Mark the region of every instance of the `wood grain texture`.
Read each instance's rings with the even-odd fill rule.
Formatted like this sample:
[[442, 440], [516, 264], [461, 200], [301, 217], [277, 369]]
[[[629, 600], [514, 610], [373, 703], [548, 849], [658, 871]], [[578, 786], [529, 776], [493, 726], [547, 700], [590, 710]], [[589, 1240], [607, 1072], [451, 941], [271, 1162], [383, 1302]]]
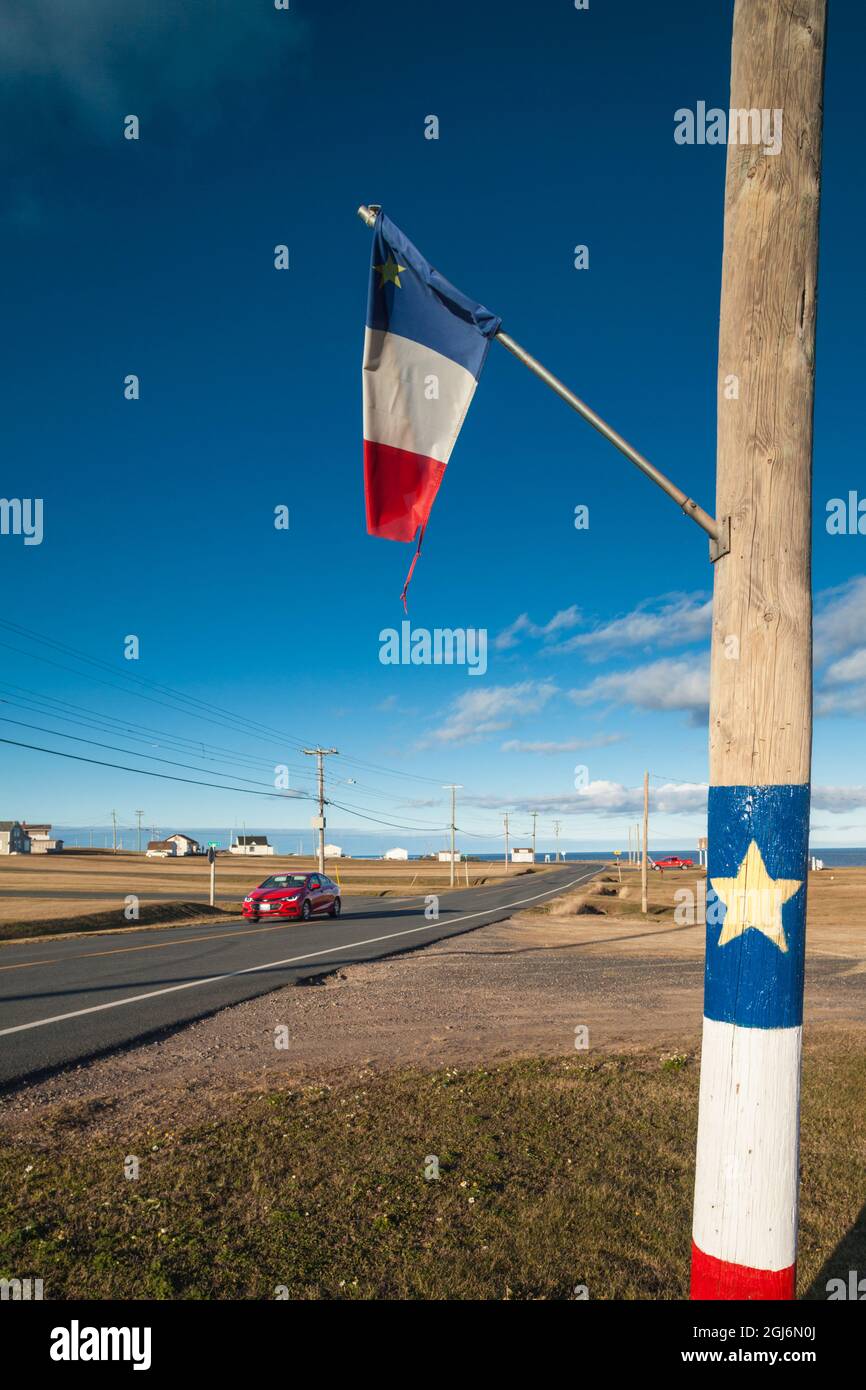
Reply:
[[[826, 0], [736, 0], [732, 57], [731, 108], [782, 111], [781, 151], [773, 156], [760, 145], [728, 145], [719, 358], [718, 451], [716, 517], [731, 516], [731, 553], [715, 564], [710, 730], [710, 780], [717, 785], [805, 784], [810, 776], [812, 714], [811, 553], [811, 479], [816, 289]], [[725, 399], [723, 384], [732, 373], [739, 379], [739, 399]]]

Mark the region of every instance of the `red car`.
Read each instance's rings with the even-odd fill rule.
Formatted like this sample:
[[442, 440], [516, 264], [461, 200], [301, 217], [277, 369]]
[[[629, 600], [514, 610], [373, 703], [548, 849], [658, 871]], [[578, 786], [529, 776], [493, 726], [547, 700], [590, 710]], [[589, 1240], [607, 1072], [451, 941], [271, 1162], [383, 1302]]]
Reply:
[[675, 856], [668, 856], [668, 857], [654, 861], [654, 867], [660, 870], [676, 868], [689, 868], [693, 867], [693, 861]]
[[271, 875], [243, 899], [242, 916], [257, 921], [262, 917], [268, 918], [279, 916], [308, 920], [316, 913], [326, 912], [331, 917], [339, 917], [341, 910], [340, 887], [325, 876], [315, 873], [294, 872]]

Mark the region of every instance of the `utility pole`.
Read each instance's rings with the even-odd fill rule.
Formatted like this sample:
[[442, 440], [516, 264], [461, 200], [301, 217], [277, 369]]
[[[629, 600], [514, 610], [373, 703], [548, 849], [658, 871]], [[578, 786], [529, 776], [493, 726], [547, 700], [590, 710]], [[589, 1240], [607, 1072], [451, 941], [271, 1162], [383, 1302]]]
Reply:
[[450, 790], [451, 794], [451, 819], [450, 830], [451, 834], [450, 849], [450, 860], [451, 864], [450, 877], [450, 885], [453, 889], [455, 885], [455, 842], [456, 820], [456, 789], [462, 789], [462, 784], [445, 784], [442, 789]]
[[111, 813], [113, 825], [113, 852], [117, 853], [117, 815], [116, 810], [112, 810]]
[[533, 810], [532, 815], [533, 824], [532, 833], [532, 848], [533, 864], [535, 864], [536, 858], [536, 825], [538, 812]]
[[141, 833], [142, 827], [141, 823], [144, 812], [141, 810], [136, 810], [135, 814], [138, 820], [138, 842], [137, 846], [139, 855], [141, 852]]
[[554, 822], [555, 839], [556, 843], [555, 860], [556, 863], [560, 862], [559, 842], [560, 826], [559, 820]]
[[795, 1292], [799, 1149], [799, 1101], [812, 718], [810, 531], [817, 262], [826, 0], [735, 0], [730, 107], [742, 117], [768, 112], [777, 119], [777, 147], [767, 151], [767, 141], [728, 146], [719, 348], [717, 502], [720, 514], [731, 517], [731, 549], [715, 566], [711, 668], [707, 950], [692, 1256], [693, 1299], [793, 1299]]
[[338, 754], [338, 750], [334, 748], [325, 749], [318, 746], [316, 748], [301, 750], [307, 755], [316, 757], [317, 761], [319, 814], [318, 819], [318, 868], [320, 875], [325, 873], [325, 858], [324, 854], [325, 838], [325, 819], [324, 808], [325, 804], [324, 787], [324, 756]]
[[648, 811], [649, 799], [648, 795], [649, 779], [649, 773], [645, 770], [643, 787], [644, 793], [643, 826], [643, 852], [641, 870], [642, 913], [646, 914], [648, 910], [647, 889], [648, 849]]
[[505, 873], [507, 874], [509, 870], [508, 854], [509, 852], [509, 817], [507, 811], [504, 816], [505, 857]]

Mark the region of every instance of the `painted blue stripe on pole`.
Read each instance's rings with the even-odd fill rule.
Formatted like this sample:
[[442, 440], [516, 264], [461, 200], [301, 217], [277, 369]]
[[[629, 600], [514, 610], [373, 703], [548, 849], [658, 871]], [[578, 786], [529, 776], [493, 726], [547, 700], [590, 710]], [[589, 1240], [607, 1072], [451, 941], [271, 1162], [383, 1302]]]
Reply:
[[751, 1028], [797, 1027], [802, 1021], [810, 792], [809, 785], [781, 785], [764, 787], [740, 786], [710, 787], [708, 802], [707, 939], [704, 1013], [709, 1018]]

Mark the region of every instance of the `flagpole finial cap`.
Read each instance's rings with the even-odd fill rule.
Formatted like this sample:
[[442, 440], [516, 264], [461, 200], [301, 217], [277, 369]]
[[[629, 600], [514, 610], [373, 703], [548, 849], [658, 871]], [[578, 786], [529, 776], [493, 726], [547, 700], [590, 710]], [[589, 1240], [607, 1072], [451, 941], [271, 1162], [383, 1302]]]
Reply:
[[362, 205], [358, 210], [358, 216], [364, 221], [367, 226], [372, 228], [375, 224], [376, 218], [378, 214], [381, 210], [381, 206], [376, 204]]

